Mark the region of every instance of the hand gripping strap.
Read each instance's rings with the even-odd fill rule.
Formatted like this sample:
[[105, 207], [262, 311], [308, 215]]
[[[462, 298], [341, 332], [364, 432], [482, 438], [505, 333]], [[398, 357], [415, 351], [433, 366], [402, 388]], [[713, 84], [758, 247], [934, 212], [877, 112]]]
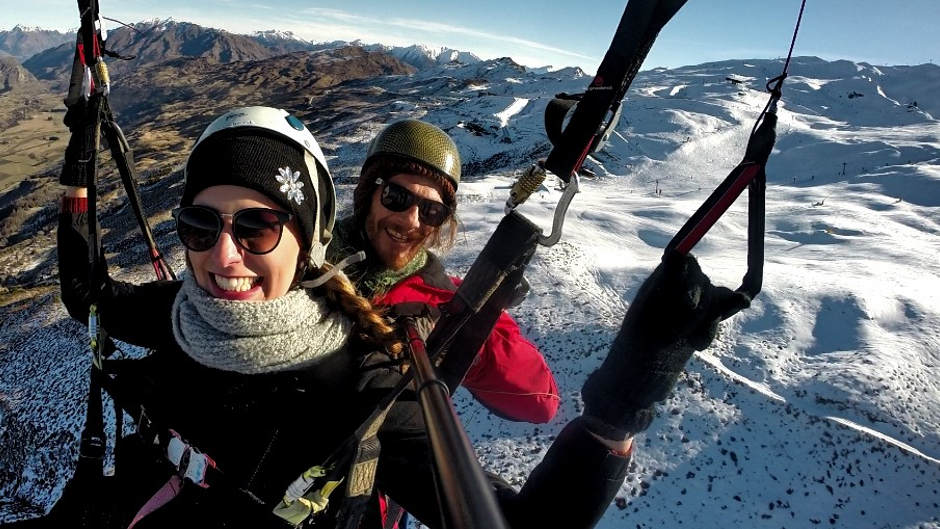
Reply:
[[341, 522], [337, 527], [348, 525], [355, 527], [362, 513], [360, 507], [371, 497], [380, 451], [380, 445], [377, 434], [395, 400], [391, 400], [387, 406], [364, 423], [356, 433], [356, 437], [360, 439], [349, 459], [351, 461], [347, 475], [343, 477], [338, 470], [344, 466], [331, 456], [326, 464], [312, 467], [299, 476], [288, 488], [283, 498], [273, 510], [274, 515], [286, 521], [293, 527], [299, 526], [311, 517], [325, 511], [329, 504], [329, 498], [332, 493], [344, 480], [348, 479], [343, 511], [340, 515], [340, 520], [345, 520], [345, 525]]

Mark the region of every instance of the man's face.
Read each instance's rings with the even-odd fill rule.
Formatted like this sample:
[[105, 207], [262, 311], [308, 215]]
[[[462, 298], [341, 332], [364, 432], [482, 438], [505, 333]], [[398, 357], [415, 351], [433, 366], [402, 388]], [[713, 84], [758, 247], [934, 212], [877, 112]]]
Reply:
[[[365, 222], [366, 234], [373, 248], [386, 267], [397, 271], [407, 265], [422, 248], [437, 228], [422, 223], [419, 219], [418, 204], [413, 204], [403, 212], [394, 212], [381, 205], [381, 195], [383, 186], [379, 185], [372, 197], [369, 212]], [[417, 175], [402, 173], [392, 176], [388, 180], [406, 189], [418, 197], [443, 202], [441, 190], [433, 180]]]

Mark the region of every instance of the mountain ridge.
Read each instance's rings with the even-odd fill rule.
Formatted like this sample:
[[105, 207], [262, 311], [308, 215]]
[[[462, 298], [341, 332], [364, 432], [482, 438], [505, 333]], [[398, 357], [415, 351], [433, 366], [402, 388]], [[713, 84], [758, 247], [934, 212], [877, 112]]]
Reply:
[[[418, 69], [424, 69], [455, 62], [470, 64], [481, 61], [474, 54], [449, 48], [433, 48], [417, 44], [405, 47], [387, 46], [379, 44], [366, 45], [359, 41], [312, 42], [291, 32], [273, 29], [257, 31], [251, 34], [240, 34], [192, 23], [167, 18], [149, 20], [111, 29], [106, 47], [123, 55], [135, 57], [131, 61], [107, 60], [111, 71], [118, 75], [136, 68], [182, 57], [204, 57], [221, 64], [246, 60], [257, 60], [298, 51], [314, 51], [358, 45], [369, 51], [385, 52]], [[66, 86], [63, 80], [70, 70], [74, 52], [71, 42], [63, 42], [58, 45], [42, 49], [25, 57], [18, 57], [32, 74], [39, 79], [51, 82], [58, 90]], [[1, 45], [0, 51], [6, 51]]]
[[58, 31], [20, 25], [16, 25], [10, 30], [0, 30], [0, 52], [11, 55], [21, 62], [42, 51], [70, 41], [74, 43], [74, 33]]
[[[250, 37], [186, 22], [178, 22], [171, 20], [155, 20], [135, 24], [130, 27], [120, 27], [110, 32], [107, 42], [107, 48], [126, 56], [134, 56], [131, 60], [108, 60], [109, 68], [115, 78], [136, 68], [182, 57], [204, 57], [213, 62], [224, 63], [273, 57], [274, 52], [266, 48]], [[71, 68], [74, 52], [73, 46], [67, 43], [42, 51], [23, 62], [24, 66], [39, 79], [49, 81], [59, 90], [67, 86], [67, 79]]]

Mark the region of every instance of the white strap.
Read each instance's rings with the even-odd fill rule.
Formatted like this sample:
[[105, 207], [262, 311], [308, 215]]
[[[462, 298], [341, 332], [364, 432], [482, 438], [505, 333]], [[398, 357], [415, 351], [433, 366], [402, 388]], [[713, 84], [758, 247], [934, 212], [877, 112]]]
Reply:
[[366, 255], [364, 251], [359, 251], [347, 257], [335, 265], [328, 271], [315, 279], [304, 281], [299, 284], [305, 288], [315, 288], [321, 286], [331, 279], [334, 276], [348, 266], [362, 261], [366, 259]]

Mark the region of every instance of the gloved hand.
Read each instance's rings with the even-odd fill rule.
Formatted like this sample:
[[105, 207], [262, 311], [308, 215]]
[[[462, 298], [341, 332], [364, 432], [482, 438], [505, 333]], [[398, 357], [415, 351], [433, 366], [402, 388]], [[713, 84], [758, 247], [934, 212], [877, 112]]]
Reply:
[[81, 99], [69, 106], [65, 115], [64, 122], [70, 129], [71, 136], [65, 152], [65, 161], [60, 174], [59, 183], [68, 186], [83, 187], [87, 185], [87, 180], [92, 168], [92, 163], [91, 159], [95, 149], [94, 135], [97, 106], [90, 102]]
[[667, 396], [694, 350], [705, 350], [716, 336], [719, 321], [750, 305], [750, 296], [727, 288], [713, 286], [693, 256], [674, 252], [666, 256], [640, 288], [624, 319], [620, 330], [602, 366], [591, 374], [581, 390], [589, 427], [595, 434], [608, 439], [622, 439], [647, 429], [654, 416], [654, 404]]

